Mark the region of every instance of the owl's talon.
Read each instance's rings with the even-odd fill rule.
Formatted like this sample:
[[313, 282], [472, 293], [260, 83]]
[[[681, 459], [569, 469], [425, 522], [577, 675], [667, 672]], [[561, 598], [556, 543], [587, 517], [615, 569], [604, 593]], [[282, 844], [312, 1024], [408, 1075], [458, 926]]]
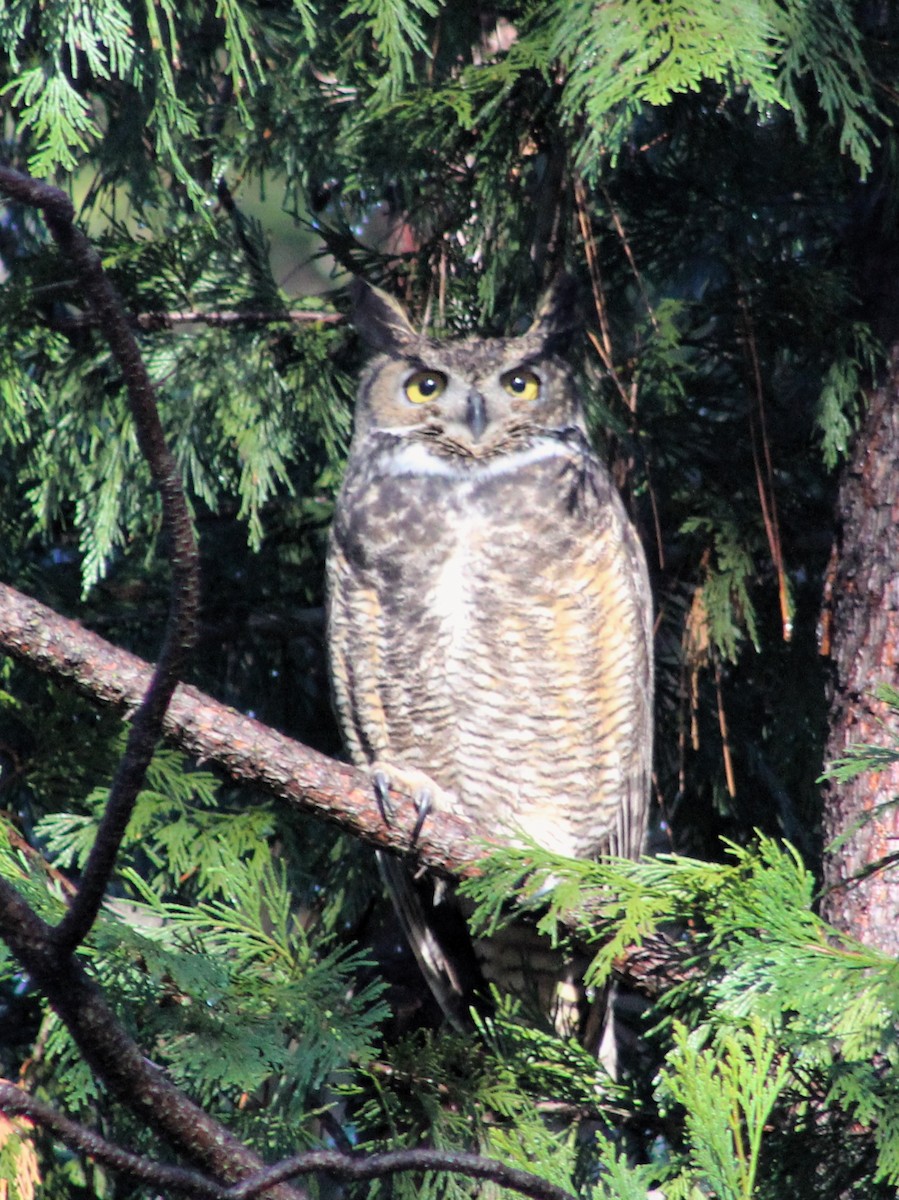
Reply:
[[390, 782], [386, 773], [380, 770], [375, 770], [372, 775], [372, 784], [377, 802], [381, 811], [382, 816], [386, 823], [391, 824], [396, 814], [396, 810], [390, 798]]
[[413, 843], [417, 842], [425, 821], [432, 809], [433, 805], [433, 798], [430, 790], [422, 790], [416, 794], [416, 822], [411, 835], [411, 839]]
[[370, 763], [369, 770], [374, 792], [384, 820], [389, 824], [395, 824], [400, 814], [390, 794], [392, 788], [412, 797], [415, 808], [415, 821], [411, 834], [412, 843], [418, 839], [427, 816], [432, 812], [453, 812], [457, 806], [457, 798], [455, 793], [441, 787], [422, 771], [416, 768], [401, 767], [383, 759]]

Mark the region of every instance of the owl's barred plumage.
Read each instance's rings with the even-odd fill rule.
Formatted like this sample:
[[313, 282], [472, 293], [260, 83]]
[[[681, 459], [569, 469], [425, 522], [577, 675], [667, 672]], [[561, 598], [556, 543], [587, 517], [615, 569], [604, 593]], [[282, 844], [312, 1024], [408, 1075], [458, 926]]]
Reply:
[[[421, 773], [438, 786], [439, 798], [511, 842], [521, 832], [552, 851], [578, 857], [640, 854], [645, 834], [652, 741], [651, 601], [643, 550], [607, 471], [589, 445], [577, 391], [555, 347], [570, 323], [570, 297], [557, 289], [526, 334], [518, 338], [436, 341], [417, 334], [396, 302], [362, 284], [356, 319], [361, 332], [380, 352], [361, 379], [353, 441], [331, 535], [328, 563], [329, 641], [336, 707], [353, 760], [397, 775]], [[426, 924], [404, 867], [392, 860], [385, 870], [403, 921], [426, 975], [448, 1009], [461, 988], [445, 949]]]

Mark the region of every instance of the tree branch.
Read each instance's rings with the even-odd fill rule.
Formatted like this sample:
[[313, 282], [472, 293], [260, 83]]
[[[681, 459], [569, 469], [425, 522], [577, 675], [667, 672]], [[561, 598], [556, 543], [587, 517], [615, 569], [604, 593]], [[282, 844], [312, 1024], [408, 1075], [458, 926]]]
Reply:
[[19, 202], [41, 210], [53, 238], [75, 268], [81, 288], [102, 329], [123, 377], [139, 445], [161, 498], [164, 530], [169, 540], [169, 558], [172, 574], [169, 617], [158, 661], [133, 718], [124, 751], [113, 780], [104, 813], [71, 906], [53, 934], [60, 954], [71, 954], [88, 933], [98, 913], [138, 793], [161, 732], [161, 722], [196, 636], [199, 601], [199, 561], [190, 515], [177, 462], [168, 447], [156, 407], [155, 392], [121, 300], [104, 271], [99, 255], [85, 235], [74, 224], [74, 206], [64, 191], [0, 165], [0, 189]]
[[[416, 840], [412, 836], [418, 818], [414, 798], [399, 791], [392, 792], [394, 816], [386, 822], [366, 773], [331, 759], [222, 704], [192, 686], [179, 685], [162, 724], [167, 738], [200, 762], [219, 769], [236, 782], [260, 788], [297, 809], [333, 823], [371, 845], [415, 856], [416, 862], [446, 876], [461, 877], [477, 872], [476, 862], [492, 844], [505, 845], [504, 839], [455, 814], [436, 812], [429, 814]], [[68, 681], [88, 697], [127, 716], [138, 701], [152, 670], [149, 664], [13, 588], [0, 583], [0, 649], [57, 679]], [[653, 997], [684, 977], [683, 950], [661, 934], [630, 950], [615, 970], [630, 986]]]
[[[156, 407], [154, 390], [123, 306], [89, 240], [74, 225], [74, 208], [64, 192], [0, 165], [0, 190], [20, 203], [40, 209], [53, 238], [72, 263], [85, 296], [97, 316], [123, 377], [139, 445], [161, 497], [172, 574], [169, 617], [157, 667], [148, 672], [134, 701], [136, 709], [95, 840], [68, 913], [55, 929], [44, 923], [7, 880], [0, 880], [0, 935], [64, 1022], [89, 1066], [116, 1097], [191, 1157], [230, 1182], [263, 1164], [227, 1130], [184, 1096], [143, 1054], [116, 1019], [99, 990], [73, 954], [90, 929], [99, 910], [138, 793], [161, 733], [163, 718], [195, 637], [199, 595], [198, 556], [178, 465], [167, 446]], [[283, 1187], [275, 1193], [286, 1199], [297, 1194]]]
[[487, 1179], [537, 1200], [575, 1200], [571, 1193], [531, 1173], [470, 1152], [437, 1150], [428, 1147], [379, 1153], [351, 1155], [336, 1151], [310, 1151], [296, 1155], [232, 1186], [224, 1194], [226, 1200], [249, 1200], [259, 1194], [261, 1188], [273, 1182], [299, 1175], [326, 1174], [338, 1180], [363, 1181], [409, 1171], [441, 1171], [458, 1174], [473, 1179]]
[[[240, 310], [206, 311], [197, 310], [146, 312], [129, 314], [128, 320], [135, 327], [150, 332], [171, 329], [184, 325], [201, 324], [218, 327], [265, 325], [281, 323], [304, 324], [336, 324], [345, 321], [344, 314], [319, 310], [286, 309], [282, 311], [274, 310]], [[61, 315], [55, 314], [47, 320], [52, 329], [65, 333], [74, 332], [87, 328], [95, 328], [101, 324], [97, 313], [86, 312], [77, 314]]]
[[109, 1142], [94, 1131], [62, 1114], [51, 1106], [35, 1098], [21, 1088], [9, 1082], [0, 1082], [0, 1111], [9, 1116], [18, 1115], [26, 1116], [67, 1146], [86, 1155], [119, 1173], [133, 1179], [200, 1197], [219, 1197], [227, 1194], [227, 1188], [199, 1172], [186, 1168], [170, 1166], [129, 1152]]
[[[179, 685], [163, 720], [163, 730], [169, 739], [204, 764], [216, 766], [235, 781], [256, 786], [294, 806], [331, 821], [370, 844], [402, 852], [414, 851], [422, 863], [443, 873], [462, 874], [478, 852], [478, 842], [491, 840], [471, 823], [448, 813], [431, 813], [416, 843], [411, 836], [416, 820], [414, 797], [394, 793], [396, 819], [386, 823], [367, 775], [327, 757], [218, 702], [191, 686]], [[136, 707], [153, 671], [149, 664], [10, 587], [0, 583], [0, 646], [16, 657], [45, 672], [74, 684], [81, 692], [126, 716]]]
[[[110, 1094], [190, 1158], [227, 1182], [241, 1179], [262, 1169], [263, 1162], [222, 1125], [190, 1100], [167, 1079], [163, 1071], [149, 1060], [125, 1031], [98, 988], [74, 956], [61, 956], [49, 925], [36, 916], [16, 890], [5, 880], [0, 878], [0, 927], [7, 945], [64, 1022], [89, 1067], [102, 1080]], [[300, 1200], [298, 1193], [285, 1185], [272, 1189], [271, 1200]]]
[[444, 1171], [475, 1179], [487, 1179], [537, 1200], [574, 1200], [571, 1194], [533, 1174], [472, 1153], [420, 1148], [355, 1156], [336, 1151], [307, 1151], [288, 1158], [226, 1187], [198, 1172], [162, 1163], [129, 1152], [105, 1140], [94, 1131], [70, 1119], [11, 1083], [0, 1082], [0, 1110], [9, 1115], [26, 1115], [70, 1147], [87, 1154], [117, 1172], [137, 1180], [187, 1194], [200, 1200], [251, 1200], [276, 1184], [298, 1175], [323, 1174], [342, 1181], [363, 1181], [404, 1172]]

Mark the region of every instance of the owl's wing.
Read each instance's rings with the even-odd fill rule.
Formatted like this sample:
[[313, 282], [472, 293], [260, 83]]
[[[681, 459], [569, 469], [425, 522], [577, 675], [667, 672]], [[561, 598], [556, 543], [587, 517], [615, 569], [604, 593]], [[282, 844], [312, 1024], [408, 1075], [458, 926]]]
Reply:
[[653, 748], [653, 605], [644, 551], [634, 528], [625, 514], [621, 542], [613, 577], [618, 575], [617, 588], [620, 617], [613, 624], [609, 657], [628, 677], [622, 685], [621, 701], [629, 710], [620, 716], [620, 724], [625, 741], [626, 761], [621, 811], [616, 838], [610, 848], [612, 852], [627, 858], [637, 858], [643, 852], [649, 806]]
[[[652, 601], [643, 549], [606, 468], [576, 430], [565, 439], [567, 452], [533, 464], [513, 494], [510, 477], [507, 502], [499, 509], [491, 574], [499, 602], [488, 611], [496, 630], [483, 638], [484, 654], [495, 685], [489, 694], [493, 752], [498, 767], [491, 780], [492, 792], [506, 798], [514, 823], [539, 844], [570, 856], [587, 858], [608, 854], [634, 858], [642, 852], [647, 821], [652, 751]], [[503, 768], [512, 760], [521, 764], [517, 772]]]
[[328, 549], [326, 583], [329, 663], [334, 701], [340, 726], [352, 760], [357, 766], [366, 766], [389, 748], [389, 731], [382, 696], [386, 670], [382, 630], [384, 621], [381, 603], [376, 588], [366, 584], [349, 560], [339, 531], [335, 526], [332, 530]]

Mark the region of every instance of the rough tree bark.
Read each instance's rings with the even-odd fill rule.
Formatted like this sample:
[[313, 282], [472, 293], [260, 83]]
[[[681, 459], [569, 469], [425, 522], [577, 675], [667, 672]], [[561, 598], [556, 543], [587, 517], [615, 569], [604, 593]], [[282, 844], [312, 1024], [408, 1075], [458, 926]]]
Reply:
[[[443, 873], [462, 873], [491, 841], [489, 830], [477, 830], [469, 821], [450, 813], [433, 813], [414, 841], [412, 836], [417, 819], [414, 797], [395, 792], [391, 821], [386, 821], [367, 776], [347, 765], [337, 762], [220, 703], [192, 687], [178, 686], [162, 722], [163, 734], [206, 766], [221, 770], [237, 783], [247, 784], [341, 826], [350, 833], [374, 845], [415, 853], [419, 862]], [[6, 652], [33, 667], [67, 681], [99, 703], [128, 716], [138, 706], [152, 676], [152, 666], [5, 584], [0, 583], [0, 654]]]
[[[414, 854], [416, 863], [458, 879], [478, 872], [477, 862], [497, 840], [496, 831], [479, 827], [466, 818], [447, 812], [433, 812], [413, 839], [418, 817], [413, 796], [392, 790], [392, 815], [387, 821], [366, 774], [331, 759], [222, 704], [191, 686], [179, 685], [162, 724], [167, 739], [206, 766], [218, 770], [236, 782], [276, 797], [296, 809], [336, 824], [350, 834], [378, 848]], [[152, 674], [151, 665], [7, 585], [0, 583], [0, 650], [124, 715], [134, 710]], [[616, 973], [632, 987], [652, 997], [686, 977], [682, 950], [664, 934], [629, 949], [616, 964]]]
[[[832, 584], [832, 657], [834, 676], [826, 761], [833, 762], [855, 743], [889, 746], [897, 733], [895, 715], [872, 694], [879, 683], [899, 686], [899, 345], [895, 344], [886, 381], [870, 395], [867, 412], [842, 481], [837, 503], [838, 529]], [[824, 916], [839, 929], [899, 957], [899, 861], [887, 862], [899, 849], [899, 766], [896, 762], [885, 769], [865, 773], [846, 783], [829, 785], [824, 816], [825, 842], [840, 838], [839, 847], [826, 853]]]

